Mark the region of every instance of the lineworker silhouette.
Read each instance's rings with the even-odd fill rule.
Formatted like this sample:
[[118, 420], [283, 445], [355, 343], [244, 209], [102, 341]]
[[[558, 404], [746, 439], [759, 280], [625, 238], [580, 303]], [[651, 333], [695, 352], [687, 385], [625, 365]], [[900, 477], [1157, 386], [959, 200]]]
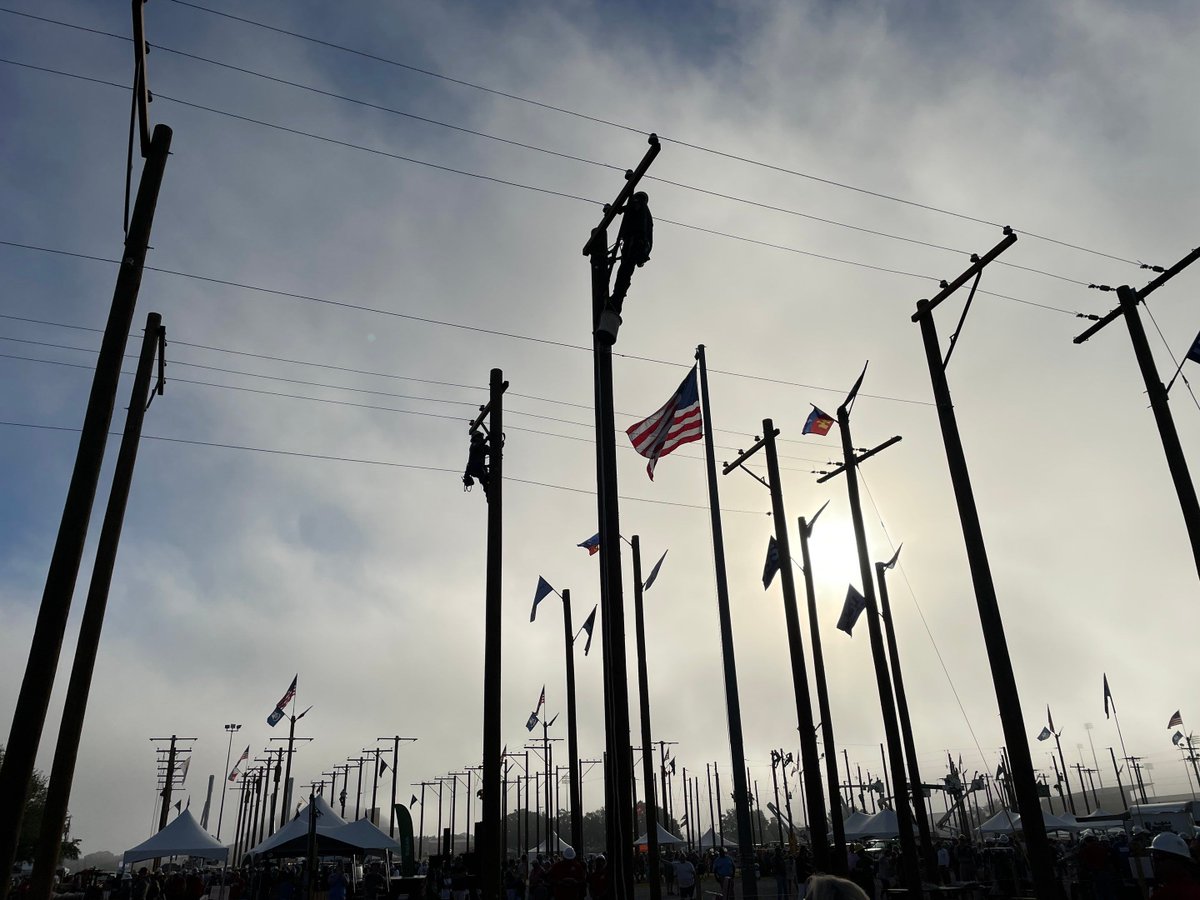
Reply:
[[467, 463], [463, 478], [464, 489], [468, 489], [474, 485], [476, 479], [480, 482], [486, 496], [489, 485], [489, 468], [486, 461], [490, 454], [490, 450], [483, 434], [479, 431], [471, 432]]
[[640, 191], [633, 194], [626, 206], [617, 239], [620, 261], [609, 305], [619, 316], [630, 284], [634, 268], [642, 266], [649, 260], [653, 242], [653, 221], [648, 205], [648, 194]]

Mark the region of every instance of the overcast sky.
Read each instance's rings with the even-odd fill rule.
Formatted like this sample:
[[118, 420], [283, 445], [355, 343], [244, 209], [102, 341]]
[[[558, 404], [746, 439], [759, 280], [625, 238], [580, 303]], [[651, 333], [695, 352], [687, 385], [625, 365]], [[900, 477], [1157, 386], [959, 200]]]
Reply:
[[[1072, 765], [1091, 724], [1105, 784], [1113, 783], [1100, 680], [1108, 672], [1129, 751], [1151, 763], [1158, 793], [1189, 790], [1166, 724], [1174, 710], [1200, 725], [1189, 660], [1200, 614], [1193, 557], [1127, 334], [1119, 321], [1082, 347], [1070, 340], [1116, 300], [1085, 285], [1147, 282], [1135, 261], [1168, 266], [1193, 248], [1200, 130], [1193, 109], [1200, 17], [1188, 4], [719, 3], [643, 10], [638, 3], [209, 3], [214, 8], [405, 64], [406, 69], [211, 14], [172, 0], [146, 5], [152, 119], [175, 130], [148, 265], [145, 275], [129, 352], [152, 309], [168, 328], [168, 386], [145, 420], [142, 441], [70, 805], [83, 850], [124, 850], [150, 834], [155, 798], [154, 736], [196, 737], [187, 789], [198, 813], [208, 775], [224, 773], [227, 723], [242, 723], [233, 753], [286, 733], [264, 721], [295, 673], [307, 737], [293, 768], [301, 786], [390, 733], [420, 738], [400, 751], [405, 784], [479, 763], [486, 500], [461, 488], [467, 429], [494, 366], [508, 378], [504, 561], [504, 740], [514, 749], [544, 682], [550, 714], [564, 709], [561, 611], [552, 597], [527, 621], [537, 577], [572, 591], [578, 623], [598, 600], [597, 560], [574, 546], [596, 532], [588, 267], [579, 248], [656, 130], [665, 144], [645, 186], [658, 222], [653, 258], [634, 278], [614, 366], [619, 428], [659, 408], [706, 344], [719, 462], [750, 443], [767, 416], [779, 426], [789, 520], [829, 503], [811, 544], [838, 747], [877, 774], [883, 731], [865, 627], [852, 638], [833, 629], [848, 584], [860, 581], [843, 479], [815, 484], [839, 440], [800, 434], [811, 403], [832, 410], [870, 359], [853, 424], [856, 446], [905, 438], [863, 467], [871, 559], [905, 545], [891, 593], [923, 776], [943, 777], [947, 750], [972, 770], [994, 771], [1002, 733], [913, 306], [1014, 227], [1022, 237], [986, 275], [948, 370], [1037, 767], [1051, 768], [1038, 734], [1049, 702]], [[0, 305], [0, 711], [10, 723], [77, 444], [79, 425], [115, 275], [114, 264], [2, 245]], [[120, 253], [129, 90], [14, 66], [15, 61], [127, 86], [133, 69], [129, 42], [4, 13], [0, 37], [0, 240], [114, 260]], [[646, 608], [653, 727], [689, 771], [730, 764], [701, 443], [661, 461], [654, 482], [619, 434], [622, 533], [639, 534], [648, 562], [671, 549]], [[765, 795], [773, 746], [795, 749], [796, 727], [780, 590], [759, 582], [771, 522], [767, 491], [740, 472], [720, 482], [748, 765]], [[1196, 334], [1198, 266], [1152, 297], [1147, 327], [1164, 382]], [[117, 440], [112, 439], [38, 765], [47, 772]], [[127, 4], [10, 0], [7, 7], [127, 37]], [[582, 755], [603, 751], [600, 654], [578, 659]], [[1200, 411], [1181, 380], [1170, 395], [1185, 453], [1200, 445]], [[363, 101], [367, 107], [183, 56], [182, 52]], [[607, 165], [592, 165], [387, 112], [380, 107]], [[937, 312], [944, 343], [962, 307], [961, 295]], [[598, 767], [584, 784], [588, 810], [603, 800]], [[121, 384], [113, 430], [122, 428], [130, 378]]]

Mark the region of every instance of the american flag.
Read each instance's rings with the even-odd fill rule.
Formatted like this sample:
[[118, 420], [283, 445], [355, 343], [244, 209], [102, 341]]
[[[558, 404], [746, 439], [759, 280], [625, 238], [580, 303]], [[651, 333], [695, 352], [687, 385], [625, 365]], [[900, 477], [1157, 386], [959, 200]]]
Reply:
[[535, 713], [541, 710], [545, 703], [545, 686], [543, 686], [536, 709], [535, 708]]
[[285, 709], [286, 707], [292, 700], [296, 694], [298, 675], [293, 678], [293, 679], [287, 691], [280, 701], [276, 705], [276, 709]]
[[658, 460], [667, 455], [682, 444], [698, 440], [704, 435], [698, 388], [697, 370], [694, 366], [672, 397], [655, 413], [630, 427], [627, 431], [636, 452], [650, 460], [647, 467], [648, 476], [653, 480], [654, 470]]
[[238, 769], [242, 762], [246, 761], [249, 756], [249, 744], [243, 753], [235, 763], [228, 776], [228, 781], [235, 782], [239, 774]]
[[1171, 718], [1167, 727], [1170, 728], [1182, 726], [1183, 722], [1180, 711], [1177, 710]]

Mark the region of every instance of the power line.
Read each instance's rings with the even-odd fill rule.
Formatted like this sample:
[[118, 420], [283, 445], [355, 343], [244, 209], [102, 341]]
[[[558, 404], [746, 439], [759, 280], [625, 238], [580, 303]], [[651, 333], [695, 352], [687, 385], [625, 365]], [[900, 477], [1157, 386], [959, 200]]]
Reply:
[[[441, 467], [313, 453], [274, 448], [206, 441], [158, 435], [142, 434], [141, 439], [186, 445], [240, 451], [360, 465], [460, 475], [459, 470]], [[506, 474], [504, 481], [574, 493], [594, 496], [594, 490], [578, 488], [530, 479], [517, 478]], [[626, 501], [708, 511], [708, 505], [686, 503], [622, 495], [620, 499]], [[72, 433], [78, 433], [80, 428], [11, 421], [0, 421], [0, 426]], [[723, 512], [760, 516], [767, 515], [763, 511], [755, 510], [722, 508]], [[110, 436], [119, 437], [120, 433], [111, 431]]]
[[[501, 331], [414, 315], [358, 304], [209, 276], [146, 265], [144, 270], [253, 292], [408, 320], [436, 326], [446, 327], [591, 353], [591, 349], [581, 345], [523, 334]], [[55, 248], [0, 239], [0, 245], [114, 265], [118, 264], [119, 260]], [[822, 387], [765, 376], [714, 369], [710, 373], [811, 390], [818, 390], [841, 395], [845, 392], [842, 388]], [[644, 356], [629, 354], [613, 354], [628, 359], [676, 368], [689, 368], [690, 364]], [[935, 406], [931, 401], [880, 395], [862, 392], [859, 397], [924, 406]]]
[[[425, 411], [405, 409], [268, 390], [244, 386], [209, 382], [173, 376], [169, 379], [172, 383], [229, 390], [266, 396], [436, 419], [466, 424], [471, 418]], [[396, 397], [404, 396], [335, 385], [300, 382], [290, 379], [278, 379], [274, 376], [219, 369], [215, 370], [242, 376], [297, 383], [337, 390], [354, 391]], [[592, 438], [545, 431], [510, 424], [505, 430], [588, 443], [594, 443]], [[62, 361], [0, 353], [0, 358], [89, 370], [92, 366]], [[509, 414], [553, 421], [564, 424], [590, 428], [592, 424], [510, 410]], [[93, 352], [80, 348], [36, 342], [0, 336], [0, 340], [14, 341], [85, 352]], [[828, 465], [827, 460], [781, 454], [781, 459]], [[477, 406], [467, 402], [438, 400], [433, 398], [405, 397], [409, 399], [457, 405]], [[215, 368], [175, 360], [170, 365], [208, 369]], [[810, 473], [810, 470], [784, 466], [785, 471]], [[703, 457], [680, 454], [681, 458], [703, 461]], [[722, 450], [737, 452], [735, 447], [716, 445]], [[627, 450], [633, 450], [632, 446], [621, 445]]]
[[[911, 598], [935, 652], [937, 658], [956, 701], [975, 747], [986, 767], [987, 760], [966, 711], [943, 657], [902, 563], [897, 560], [897, 565], [904, 580]], [[884, 535], [893, 553], [897, 550], [885, 524], [880, 510], [866, 481], [860, 472], [864, 488], [875, 512]]]
[[[477, 391], [487, 390], [484, 386], [464, 384], [354, 368], [313, 361], [252, 352], [185, 341], [173, 337], [171, 345], [186, 347], [268, 361], [388, 379], [399, 380]], [[359, 388], [296, 380], [176, 361], [174, 364], [213, 369], [218, 371], [282, 381], [294, 381], [301, 384], [409, 399], [429, 399], [434, 402], [457, 402], [437, 400], [433, 398], [412, 398], [402, 395]], [[0, 318], [20, 322], [103, 334], [103, 329], [99, 328], [0, 313]], [[593, 411], [592, 405], [508, 390], [506, 396]], [[1, 340], [83, 352], [95, 352], [91, 349], [11, 337], [0, 337]], [[779, 438], [780, 442], [819, 448], [839, 446], [831, 442]], [[755, 437], [751, 433], [715, 427], [713, 431], [745, 438]], [[569, 421], [518, 410], [508, 409], [510, 414], [561, 421]], [[617, 415], [640, 420], [641, 415], [617, 411]], [[710, 369], [710, 373], [732, 375], [736, 374]], [[592, 428], [593, 423], [571, 423]], [[806, 385], [808, 389], [829, 390]], [[743, 376], [751, 379], [758, 376]]]
[[[327, 90], [175, 48], [155, 42], [155, 50], [325, 97], [507, 145], [612, 171], [625, 171], [621, 166], [512, 139], [409, 112], [356, 97]], [[647, 174], [644, 179], [692, 192], [858, 232], [961, 255], [968, 255], [970, 251], [840, 221], [834, 219]], [[6, 12], [41, 22], [116, 39], [127, 43], [131, 40], [123, 35], [36, 15], [0, 8], [0, 12]], [[1089, 282], [999, 259], [996, 264], [1087, 287]], [[689, 227], [681, 223], [669, 223]]]
[[[327, 136], [181, 99], [162, 93], [155, 93], [156, 98], [220, 116], [340, 147], [429, 168], [449, 174], [455, 174], [491, 183], [598, 206], [603, 205], [603, 201], [457, 168]], [[821, 253], [665, 218], [657, 218], [659, 223], [754, 245], [859, 268], [921, 280], [939, 281], [935, 276], [895, 269]], [[127, 86], [118, 83], [51, 68], [0, 58], [0, 63], [127, 91]], [[1078, 318], [1079, 312], [981, 289], [976, 293]]]
[[[186, 0], [172, 0], [175, 4], [287, 36], [403, 69], [421, 75], [536, 107], [545, 110], [644, 136], [651, 134], [647, 130], [514, 94], [315, 37], [217, 10]], [[842, 189], [959, 219], [996, 228], [1002, 227], [1001, 223], [876, 191], [748, 157], [727, 152], [657, 132], [659, 138], [693, 150]], [[1140, 265], [1136, 261], [1018, 228], [1028, 237], [1131, 265]]]

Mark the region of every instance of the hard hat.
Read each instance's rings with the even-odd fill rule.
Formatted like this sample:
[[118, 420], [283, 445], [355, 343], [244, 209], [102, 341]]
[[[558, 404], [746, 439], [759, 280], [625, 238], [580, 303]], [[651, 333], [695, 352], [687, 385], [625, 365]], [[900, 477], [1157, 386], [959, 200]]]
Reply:
[[1172, 832], [1161, 832], [1154, 837], [1151, 844], [1151, 851], [1160, 853], [1174, 855], [1191, 861], [1192, 857], [1187, 844], [1182, 837]]

